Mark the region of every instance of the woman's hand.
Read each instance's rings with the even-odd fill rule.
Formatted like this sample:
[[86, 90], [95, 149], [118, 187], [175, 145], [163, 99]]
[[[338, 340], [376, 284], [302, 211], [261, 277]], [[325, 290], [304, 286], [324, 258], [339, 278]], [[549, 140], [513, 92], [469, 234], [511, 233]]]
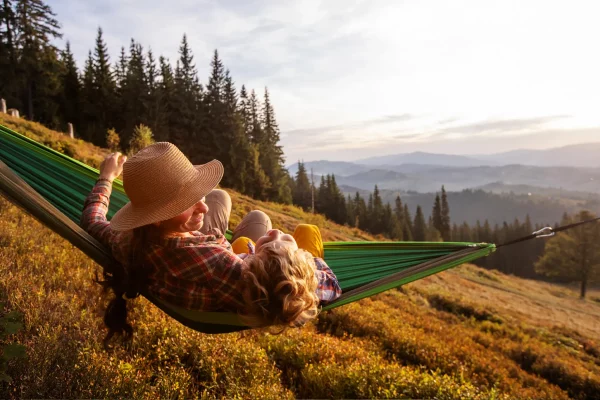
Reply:
[[108, 180], [111, 182], [118, 177], [122, 173], [123, 169], [123, 165], [127, 159], [127, 157], [119, 152], [115, 152], [108, 155], [105, 159], [100, 165], [100, 173], [99, 178]]

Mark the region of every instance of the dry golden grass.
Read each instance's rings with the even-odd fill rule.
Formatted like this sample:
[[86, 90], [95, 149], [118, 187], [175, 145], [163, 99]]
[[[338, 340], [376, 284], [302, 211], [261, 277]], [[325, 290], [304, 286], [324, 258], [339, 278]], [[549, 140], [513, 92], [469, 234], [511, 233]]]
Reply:
[[[476, 299], [479, 305], [493, 307], [507, 317], [511, 317], [515, 321], [519, 321], [538, 326], [553, 327], [557, 326], [578, 331], [600, 342], [600, 303], [592, 299], [600, 295], [600, 291], [592, 289], [588, 293], [587, 298], [583, 300], [579, 298], [578, 288], [574, 288], [504, 275], [496, 271], [486, 271], [471, 265], [465, 265], [456, 269], [432, 276], [407, 286], [407, 288], [415, 287], [422, 291], [437, 292], [441, 290], [459, 294], [466, 298]], [[509, 247], [501, 251], [510, 251]]]

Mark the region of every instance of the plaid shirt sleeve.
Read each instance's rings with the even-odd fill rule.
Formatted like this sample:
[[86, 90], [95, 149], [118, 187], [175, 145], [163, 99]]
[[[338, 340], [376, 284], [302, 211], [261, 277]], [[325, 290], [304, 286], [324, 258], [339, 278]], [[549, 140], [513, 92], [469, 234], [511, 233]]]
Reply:
[[84, 203], [84, 207], [80, 222], [81, 227], [96, 239], [105, 245], [110, 247], [114, 233], [110, 228], [110, 224], [107, 220], [106, 215], [108, 211], [110, 197], [112, 190], [112, 184], [106, 180], [98, 180], [91, 192], [87, 197]]
[[333, 272], [323, 259], [316, 257], [314, 259], [317, 269], [318, 286], [316, 291], [317, 295], [321, 301], [321, 303], [327, 303], [332, 301], [341, 296], [342, 292], [337, 279]]
[[154, 284], [150, 286], [150, 291], [170, 303], [188, 309], [206, 311], [228, 310], [233, 311], [242, 309], [243, 305], [238, 287], [243, 263], [241, 259], [229, 251], [224, 244], [212, 242], [173, 248], [168, 248], [157, 246], [150, 253], [147, 259], [154, 267], [154, 273], [152, 277]]

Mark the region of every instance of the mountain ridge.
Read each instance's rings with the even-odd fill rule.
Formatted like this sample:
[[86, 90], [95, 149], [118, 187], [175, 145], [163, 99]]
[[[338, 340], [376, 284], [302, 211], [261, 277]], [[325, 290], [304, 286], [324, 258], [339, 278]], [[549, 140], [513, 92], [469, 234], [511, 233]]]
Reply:
[[597, 156], [600, 151], [600, 142], [587, 142], [543, 149], [517, 149], [509, 151], [487, 154], [459, 154], [431, 153], [421, 151], [384, 155], [349, 161], [357, 164], [368, 165], [397, 165], [414, 163], [421, 164], [457, 166], [475, 166], [484, 165], [497, 166], [514, 164], [546, 166], [600, 167], [600, 161]]

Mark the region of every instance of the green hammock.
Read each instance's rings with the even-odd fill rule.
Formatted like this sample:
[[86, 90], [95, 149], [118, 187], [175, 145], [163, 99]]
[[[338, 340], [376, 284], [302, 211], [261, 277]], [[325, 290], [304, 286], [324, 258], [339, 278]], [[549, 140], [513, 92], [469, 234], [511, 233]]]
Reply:
[[[78, 226], [85, 197], [89, 194], [98, 176], [97, 170], [0, 125], [0, 192], [12, 202], [26, 210], [48, 227], [68, 240], [105, 268], [109, 269], [114, 262], [108, 250]], [[433, 242], [325, 242], [325, 260], [335, 273], [343, 290], [342, 297], [322, 308], [328, 310], [388, 290], [490, 254], [497, 247], [493, 244], [482, 243]], [[142, 294], [169, 315], [192, 329], [207, 333], [222, 333], [246, 329], [235, 314], [222, 312], [204, 312], [187, 310], [164, 302], [148, 293]], [[113, 185], [108, 218], [128, 202], [121, 182], [116, 180]]]

